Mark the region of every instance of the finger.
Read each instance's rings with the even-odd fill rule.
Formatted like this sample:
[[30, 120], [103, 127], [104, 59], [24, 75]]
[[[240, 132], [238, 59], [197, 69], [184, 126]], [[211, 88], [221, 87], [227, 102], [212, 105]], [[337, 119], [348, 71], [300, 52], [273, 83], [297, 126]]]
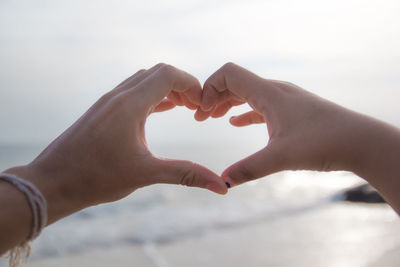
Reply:
[[281, 151], [278, 145], [274, 145], [270, 144], [265, 148], [246, 158], [236, 163], [229, 167], [222, 173], [222, 177], [230, 186], [234, 186], [280, 171], [284, 169], [284, 151]]
[[227, 101], [223, 103], [216, 106], [212, 112], [211, 115], [211, 117], [216, 118], [224, 116], [230, 109], [232, 107], [232, 103], [231, 105], [230, 101]]
[[197, 105], [193, 103], [189, 99], [186, 95], [185, 93], [181, 93], [181, 98], [184, 104], [188, 109], [195, 110], [197, 109], [198, 105]]
[[96, 104], [91, 107], [91, 110], [95, 110], [99, 107], [106, 103], [112, 98], [120, 93], [124, 92], [132, 88], [144, 80], [151, 75], [160, 68], [164, 66], [166, 64], [160, 63], [147, 70], [143, 69], [142, 69], [136, 72], [136, 73], [129, 77], [121, 83], [115, 88], [106, 94], [95, 103]]
[[141, 97], [141, 103], [149, 108], [157, 105], [172, 91], [179, 92], [181, 93], [190, 90], [201, 90], [201, 86], [199, 82], [196, 78], [189, 74], [185, 72], [174, 67], [168, 65], [164, 65], [140, 83], [132, 92], [137, 96], [134, 98], [137, 103], [136, 97]]
[[265, 89], [264, 79], [241, 67], [232, 63], [227, 63], [207, 79], [204, 85], [202, 101], [201, 105], [202, 109], [207, 110], [210, 108], [210, 103], [215, 104], [218, 97], [215, 97], [216, 94], [221, 94], [228, 90], [231, 95], [238, 97], [238, 98], [247, 102], [257, 110], [262, 108], [258, 105], [264, 101], [259, 99], [269, 95], [269, 90]]
[[264, 116], [254, 111], [250, 111], [250, 112], [245, 113], [238, 116], [234, 116], [230, 118], [230, 123], [235, 126], [239, 127], [246, 126], [253, 124], [264, 123], [266, 122]]
[[179, 106], [183, 106], [184, 104], [179, 93], [173, 91], [169, 93], [167, 97], [177, 105]]
[[174, 102], [168, 99], [164, 99], [154, 108], [153, 112], [161, 112], [169, 110], [175, 107], [176, 106]]
[[219, 194], [227, 194], [227, 187], [224, 181], [218, 175], [206, 168], [200, 165], [187, 161], [178, 160], [156, 159], [157, 163], [155, 165], [158, 170], [152, 179], [154, 183], [180, 184], [186, 186], [203, 188]]
[[194, 116], [194, 118], [198, 121], [203, 121], [210, 117], [212, 110], [208, 111], [204, 111], [200, 108], [198, 108], [195, 113]]
[[205, 111], [209, 111], [215, 108], [215, 106], [226, 101], [227, 100], [231, 97], [231, 93], [227, 90], [225, 91], [219, 92], [214, 88], [212, 84], [205, 85], [202, 94], [202, 99], [200, 105], [202, 110]]
[[[203, 109], [199, 107], [196, 112], [195, 111], [194, 118], [198, 121], [203, 121], [210, 117], [211, 116], [215, 118], [220, 117], [226, 114], [232, 106], [236, 106], [245, 103], [245, 102], [232, 98], [231, 98], [220, 104], [218, 105], [208, 111], [204, 111]], [[228, 102], [231, 104], [226, 104]]]
[[90, 108], [85, 114], [88, 114], [96, 110], [101, 107], [105, 104], [116, 95], [124, 89], [123, 85], [132, 80], [137, 79], [143, 75], [146, 71], [147, 70], [141, 69], [131, 76], [126, 79], [115, 88], [112, 90], [103, 95], [100, 99], [96, 101], [96, 103], [92, 106]]
[[245, 103], [242, 101], [238, 101], [234, 99], [229, 99], [221, 104], [217, 105], [211, 113], [211, 117], [216, 118], [224, 116], [233, 106], [237, 106]]
[[190, 88], [183, 93], [187, 100], [192, 104], [191, 106], [195, 105], [196, 107], [200, 105], [201, 104], [202, 96], [202, 91], [203, 93], [201, 86], [199, 87], [194, 87]]
[[112, 94], [115, 95], [128, 90], [131, 89], [144, 80], [155, 72], [160, 68], [164, 66], [166, 64], [160, 63], [155, 65], [148, 70], [144, 69], [140, 70], [130, 77], [123, 82], [113, 90]]

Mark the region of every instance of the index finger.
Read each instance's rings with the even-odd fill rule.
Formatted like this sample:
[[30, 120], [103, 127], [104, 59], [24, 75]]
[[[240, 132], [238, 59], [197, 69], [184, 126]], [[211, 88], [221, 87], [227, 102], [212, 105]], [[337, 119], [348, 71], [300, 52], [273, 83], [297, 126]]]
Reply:
[[142, 100], [142, 103], [149, 107], [154, 107], [160, 103], [169, 93], [173, 91], [182, 93], [185, 92], [192, 102], [200, 103], [202, 89], [198, 80], [193, 76], [172, 66], [165, 64], [140, 83], [137, 87], [133, 89], [133, 93], [139, 93]]
[[233, 63], [227, 63], [208, 78], [203, 87], [203, 92], [201, 106], [201, 110], [208, 111], [228, 98], [226, 96], [228, 92], [230, 97], [246, 101], [251, 105], [255, 104], [255, 99], [257, 99], [263, 87], [263, 79], [257, 75], [249, 71], [248, 70]]

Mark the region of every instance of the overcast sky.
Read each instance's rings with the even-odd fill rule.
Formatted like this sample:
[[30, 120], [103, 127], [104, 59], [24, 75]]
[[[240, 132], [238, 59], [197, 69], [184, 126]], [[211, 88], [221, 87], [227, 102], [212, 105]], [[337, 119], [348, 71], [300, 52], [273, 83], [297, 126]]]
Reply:
[[[29, 1], [1, 0], [0, 8], [0, 143], [48, 143], [74, 121], [98, 98], [125, 78], [141, 68], [148, 68], [159, 62], [167, 62], [187, 71], [198, 77], [202, 82], [226, 61], [233, 61], [265, 77], [290, 81], [333, 101], [400, 126], [400, 0], [348, 0], [326, 1], [317, 0], [225, 1], [200, 0], [196, 1], [107, 1], [103, 0], [83, 1]], [[207, 139], [226, 140], [227, 136], [234, 138], [263, 136], [265, 128], [234, 129], [228, 125], [227, 118], [201, 124], [192, 121], [192, 113], [181, 109], [152, 117], [147, 130], [150, 139], [156, 142], [172, 141], [181, 139], [203, 141]]]

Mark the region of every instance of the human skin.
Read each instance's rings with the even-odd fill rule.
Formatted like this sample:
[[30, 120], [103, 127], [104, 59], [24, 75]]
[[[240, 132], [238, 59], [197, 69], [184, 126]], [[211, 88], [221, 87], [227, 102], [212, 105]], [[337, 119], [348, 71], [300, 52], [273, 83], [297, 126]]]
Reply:
[[203, 87], [202, 102], [194, 117], [199, 121], [206, 120], [209, 116], [217, 118], [225, 115], [232, 106], [248, 103], [253, 110], [247, 113], [230, 118], [230, 123], [235, 126], [245, 126], [256, 123], [266, 123], [269, 137], [267, 146], [254, 154], [228, 167], [222, 174], [223, 179], [232, 186], [238, 185], [282, 170], [303, 170], [326, 171], [343, 170], [353, 172], [366, 180], [377, 189], [395, 210], [400, 214], [400, 129], [383, 122], [347, 109], [313, 94], [291, 83], [280, 81], [264, 79], [239, 66], [232, 63], [227, 63], [212, 75], [205, 83]]
[[[227, 187], [219, 176], [206, 168], [188, 161], [164, 159], [154, 156], [149, 150], [146, 144], [144, 129], [146, 118], [153, 112], [158, 112], [170, 109], [180, 104], [195, 110], [201, 102], [202, 88], [197, 79], [190, 75], [169, 65], [159, 64], [148, 70], [141, 70], [123, 82], [96, 102], [84, 115], [52, 143], [30, 164], [5, 170], [4, 173], [14, 174], [33, 183], [42, 192], [48, 203], [48, 223], [50, 224], [81, 209], [102, 203], [119, 200], [139, 188], [158, 183], [178, 184], [204, 188], [223, 195], [227, 192]], [[0, 255], [24, 241], [29, 234], [31, 225], [31, 212], [23, 194], [7, 183], [0, 180]]]

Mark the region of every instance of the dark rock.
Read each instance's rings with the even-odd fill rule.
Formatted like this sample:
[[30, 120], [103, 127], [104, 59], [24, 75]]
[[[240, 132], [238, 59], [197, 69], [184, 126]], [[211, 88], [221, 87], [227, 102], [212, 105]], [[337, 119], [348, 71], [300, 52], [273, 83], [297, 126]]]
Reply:
[[381, 195], [377, 192], [375, 188], [368, 184], [365, 184], [358, 186], [349, 189], [344, 192], [344, 200], [347, 201], [355, 202], [372, 203], [385, 203], [385, 201]]

